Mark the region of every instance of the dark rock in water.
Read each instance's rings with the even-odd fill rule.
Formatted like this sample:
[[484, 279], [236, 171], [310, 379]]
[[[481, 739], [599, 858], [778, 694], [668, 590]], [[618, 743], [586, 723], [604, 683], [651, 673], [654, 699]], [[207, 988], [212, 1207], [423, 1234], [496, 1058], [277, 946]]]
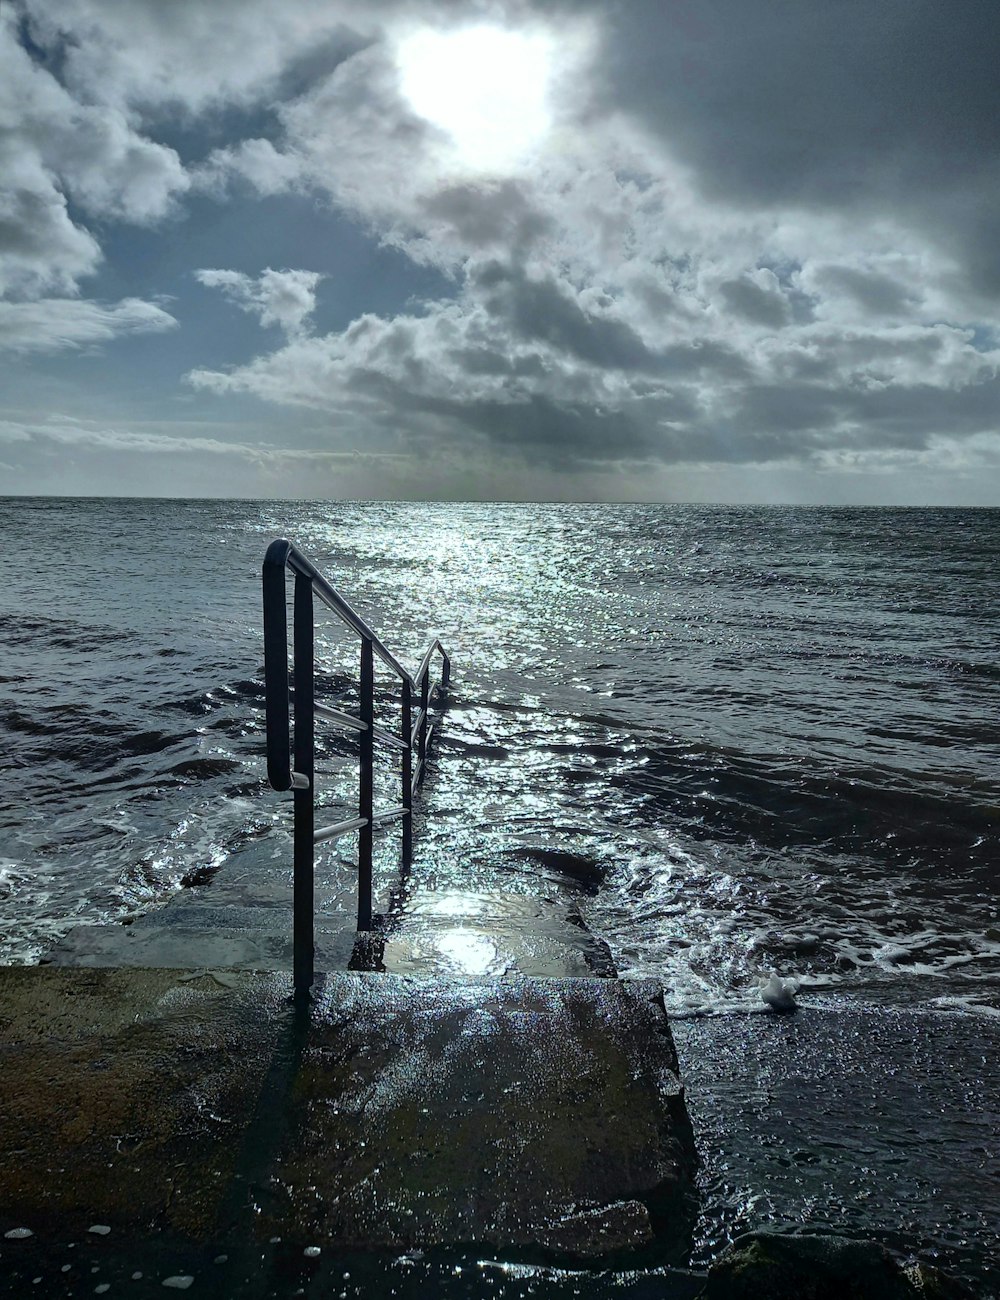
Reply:
[[972, 1300], [970, 1291], [935, 1270], [921, 1265], [905, 1268], [883, 1246], [871, 1241], [859, 1241], [825, 1235], [760, 1232], [740, 1237], [710, 1268], [703, 1300], [922, 1300]]
[[606, 872], [606, 866], [593, 859], [578, 853], [540, 847], [519, 847], [510, 851], [510, 856], [525, 859], [539, 863], [546, 870], [572, 881], [587, 893], [596, 893], [604, 879]]

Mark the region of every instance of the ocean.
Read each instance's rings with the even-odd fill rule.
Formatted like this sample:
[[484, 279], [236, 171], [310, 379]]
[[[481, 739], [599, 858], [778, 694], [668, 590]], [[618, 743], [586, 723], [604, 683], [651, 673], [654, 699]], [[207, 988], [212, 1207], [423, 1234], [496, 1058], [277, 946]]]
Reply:
[[[306, 553], [412, 669], [435, 634], [453, 655], [453, 683], [417, 825], [414, 888], [520, 897], [574, 887], [587, 925], [606, 940], [624, 977], [654, 977], [664, 985], [703, 1159], [697, 1266], [750, 1226], [815, 1226], [878, 1239], [954, 1270], [986, 1295], [997, 1293], [1000, 1238], [1000, 926], [997, 898], [1000, 727], [1000, 510], [567, 504], [381, 503], [0, 498], [6, 569], [0, 589], [0, 961], [32, 964], [74, 925], [126, 918], [156, 907], [250, 844], [287, 848], [288, 802], [264, 780], [260, 565], [268, 542], [283, 535]], [[356, 643], [331, 623], [318, 639], [328, 689], [349, 693]], [[327, 804], [350, 806], [346, 742], [331, 739], [321, 751]], [[779, 1018], [760, 998], [770, 973], [797, 984], [798, 1014]], [[379, 889], [391, 888], [396, 839], [379, 841]], [[461, 969], [462, 953], [440, 953], [441, 969]], [[552, 878], [571, 860], [573, 880]]]

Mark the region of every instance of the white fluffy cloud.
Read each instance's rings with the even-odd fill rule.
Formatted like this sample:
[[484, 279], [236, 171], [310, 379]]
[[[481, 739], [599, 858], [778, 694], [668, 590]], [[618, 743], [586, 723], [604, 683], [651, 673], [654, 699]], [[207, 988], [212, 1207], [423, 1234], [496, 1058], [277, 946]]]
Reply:
[[165, 106], [193, 115], [219, 106], [252, 104], [275, 97], [290, 69], [303, 60], [309, 69], [320, 69], [377, 28], [379, 14], [399, 7], [380, 3], [354, 4], [331, 0], [321, 5], [309, 0], [289, 0], [278, 9], [270, 0], [80, 0], [20, 0], [36, 43], [61, 51], [63, 80], [71, 92], [85, 102], [121, 107], [127, 105], [149, 110]]
[[276, 271], [267, 267], [257, 279], [230, 270], [204, 269], [195, 272], [196, 278], [207, 287], [220, 289], [227, 297], [245, 310], [258, 316], [263, 326], [277, 325], [290, 337], [297, 337], [306, 332], [308, 318], [315, 309], [315, 288], [321, 277], [318, 273], [301, 270]]
[[0, 14], [0, 294], [15, 301], [0, 301], [0, 344], [16, 350], [52, 350], [111, 338], [122, 332], [167, 328], [175, 322], [157, 306], [130, 298], [116, 305], [44, 297], [48, 294], [75, 295], [81, 280], [95, 272], [102, 258], [98, 240], [81, 219], [70, 215], [70, 202], [89, 217], [147, 223], [163, 218], [190, 183], [174, 151], [139, 134], [120, 107], [88, 103], [74, 97], [51, 72], [35, 63], [19, 39], [17, 9], [8, 5]]

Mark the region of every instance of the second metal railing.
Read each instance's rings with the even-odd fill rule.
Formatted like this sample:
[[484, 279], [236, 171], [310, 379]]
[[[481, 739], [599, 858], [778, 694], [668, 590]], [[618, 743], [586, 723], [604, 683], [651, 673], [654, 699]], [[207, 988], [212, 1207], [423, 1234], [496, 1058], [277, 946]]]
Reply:
[[[314, 976], [314, 846], [356, 831], [358, 836], [357, 930], [372, 929], [372, 850], [374, 829], [397, 820], [402, 820], [402, 857], [407, 866], [412, 854], [413, 798], [424, 777], [431, 731], [431, 665], [436, 655], [441, 658], [440, 688], [443, 692], [450, 680], [450, 658], [438, 639], [431, 643], [416, 674], [412, 677], [369, 626], [292, 543], [278, 539], [269, 546], [263, 564], [263, 609], [268, 782], [278, 791], [294, 791], [293, 975], [296, 994], [307, 993]], [[360, 703], [358, 716], [315, 702], [315, 596], [360, 638]], [[358, 733], [358, 815], [316, 828], [315, 726], [317, 719]], [[376, 743], [401, 753], [400, 804], [376, 810], [374, 806], [374, 760]], [[399, 683], [400, 724], [397, 733], [377, 724], [375, 716], [375, 658], [392, 670]], [[294, 573], [291, 700], [289, 691], [286, 571]]]

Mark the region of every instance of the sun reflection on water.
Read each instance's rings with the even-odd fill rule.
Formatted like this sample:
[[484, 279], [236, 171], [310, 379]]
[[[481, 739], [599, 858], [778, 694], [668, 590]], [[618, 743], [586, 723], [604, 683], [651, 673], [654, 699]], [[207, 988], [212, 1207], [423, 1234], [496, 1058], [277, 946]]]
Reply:
[[497, 944], [483, 933], [463, 928], [456, 928], [436, 937], [435, 944], [443, 960], [460, 974], [484, 976], [491, 973], [501, 959]]

